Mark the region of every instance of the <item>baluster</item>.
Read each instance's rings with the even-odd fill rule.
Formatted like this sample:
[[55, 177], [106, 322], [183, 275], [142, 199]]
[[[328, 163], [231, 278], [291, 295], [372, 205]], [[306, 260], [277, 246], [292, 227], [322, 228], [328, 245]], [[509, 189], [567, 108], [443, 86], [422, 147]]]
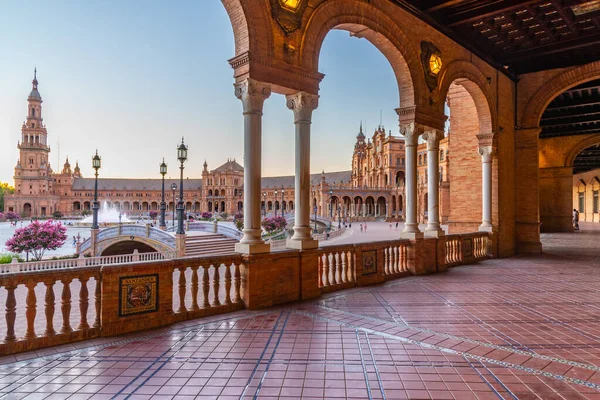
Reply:
[[225, 273], [225, 304], [230, 306], [231, 302], [231, 293], [230, 295], [232, 278], [231, 273], [231, 265], [226, 263], [225, 268], [226, 266]]
[[320, 256], [317, 256], [318, 264], [318, 287], [323, 287], [323, 264], [322, 255], [318, 255]]
[[324, 287], [328, 287], [330, 285], [329, 274], [329, 258], [328, 254], [324, 254], [323, 257], [323, 274], [324, 278], [323, 285]]
[[6, 307], [6, 312], [5, 317], [7, 325], [7, 331], [5, 339], [5, 342], [12, 342], [16, 340], [15, 330], [16, 308], [17, 302], [16, 304], [15, 290], [17, 286], [13, 284], [9, 284], [5, 286], [7, 292], [7, 296], [5, 305]]
[[202, 308], [208, 308], [209, 306], [209, 274], [208, 269], [210, 265], [206, 266], [203, 266], [202, 288], [203, 292], [203, 297]]
[[80, 319], [80, 323], [77, 329], [80, 330], [85, 330], [89, 329], [89, 325], [87, 320], [87, 316], [89, 301], [89, 294], [87, 286], [88, 280], [88, 276], [79, 278], [81, 285], [79, 296]]
[[53, 320], [55, 309], [55, 297], [53, 289], [55, 281], [53, 280], [49, 281], [45, 281], [44, 284], [46, 286], [45, 299], [45, 308], [46, 324], [46, 328], [44, 334], [46, 336], [52, 336], [56, 333], [53, 327]]
[[458, 240], [457, 243], [457, 247], [458, 251], [457, 252], [458, 256], [458, 260], [461, 264], [464, 262], [462, 248], [462, 240]]
[[37, 302], [35, 292], [36, 282], [30, 282], [26, 284], [27, 289], [26, 304], [26, 309], [27, 329], [25, 339], [32, 339], [36, 337], [35, 330], [36, 303]]
[[214, 296], [212, 304], [213, 308], [221, 305], [219, 298], [220, 276], [219, 272], [220, 264], [219, 265], [218, 263], [213, 265], [214, 269], [213, 284], [213, 294]]
[[185, 276], [186, 267], [179, 267], [178, 269], [180, 273], [179, 278], [178, 286], [179, 294], [179, 303], [180, 301], [179, 307], [177, 311], [177, 313], [183, 313], [187, 311], [185, 304], [186, 279]]
[[351, 250], [347, 252], [348, 266], [348, 280], [351, 282], [356, 282], [355, 275], [355, 270], [356, 266], [354, 258], [354, 254]]
[[334, 252], [336, 253], [332, 253], [332, 260], [334, 264], [334, 275], [333, 277], [336, 284], [341, 284], [342, 280], [341, 279], [341, 273], [340, 269], [341, 265], [339, 258], [339, 252]]
[[394, 249], [394, 269], [395, 273], [397, 273], [401, 272], [401, 268], [400, 264], [401, 260], [400, 261], [401, 255], [400, 251], [401, 253], [402, 246], [395, 246]]
[[100, 323], [101, 295], [101, 284], [100, 280], [98, 276], [97, 276], [93, 279], [95, 279], [95, 310], [96, 314], [95, 319], [93, 326], [95, 328], [100, 328]]
[[234, 298], [233, 303], [237, 304], [241, 302], [240, 291], [241, 282], [241, 278], [240, 269], [238, 264], [234, 264]]
[[340, 254], [341, 264], [341, 273], [342, 283], [346, 283], [348, 282], [347, 277], [347, 267], [348, 269], [346, 262], [346, 253], [343, 251], [342, 251], [338, 254]]
[[63, 320], [63, 324], [60, 332], [65, 334], [73, 331], [70, 325], [71, 298], [70, 284], [73, 278], [62, 279], [63, 287], [61, 298], [61, 309]]
[[197, 299], [199, 287], [198, 276], [198, 266], [193, 266], [192, 268], [191, 266], [192, 274], [192, 281], [191, 285], [192, 297], [192, 311], [196, 311], [200, 309], [198, 305], [198, 301]]

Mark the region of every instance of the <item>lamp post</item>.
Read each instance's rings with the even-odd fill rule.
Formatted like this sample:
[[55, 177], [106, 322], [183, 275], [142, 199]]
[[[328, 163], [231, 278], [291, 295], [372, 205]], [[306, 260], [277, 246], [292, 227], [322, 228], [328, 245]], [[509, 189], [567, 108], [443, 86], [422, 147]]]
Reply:
[[281, 193], [282, 197], [281, 206], [281, 216], [284, 217], [284, 189], [282, 186]]
[[166, 210], [165, 195], [165, 176], [167, 172], [167, 166], [163, 157], [163, 161], [160, 165], [160, 173], [162, 176], [162, 194], [160, 206], [160, 222], [159, 224], [161, 229], [165, 230], [166, 228], [165, 214]]
[[183, 222], [184, 214], [183, 191], [183, 179], [184, 163], [187, 159], [187, 153], [188, 147], [184, 144], [184, 140], [182, 137], [182, 141], [177, 150], [178, 159], [180, 163], [180, 185], [179, 189], [180, 191], [179, 201], [177, 206], [178, 212], [178, 225], [177, 234], [185, 234]]
[[318, 233], [317, 224], [317, 213], [318, 207], [316, 206], [314, 206], [314, 221], [315, 225], [314, 226], [314, 231], [312, 231], [316, 234]]
[[267, 193], [265, 192], [263, 192], [263, 218], [266, 218], [266, 199]]
[[122, 219], [122, 215], [120, 212], [118, 216], [119, 220], [119, 225], [121, 225], [122, 224], [121, 219]]
[[[278, 190], [277, 189], [274, 191], [275, 197], [275, 203], [276, 203], [278, 194]], [[274, 206], [275, 218], [277, 215], [277, 209], [276, 205]]]
[[341, 229], [341, 208], [338, 204], [337, 212], [338, 210], [338, 229]]
[[95, 180], [94, 197], [94, 201], [92, 206], [93, 214], [93, 220], [91, 229], [99, 229], [98, 222], [98, 212], [99, 208], [98, 195], [98, 171], [101, 167], [101, 158], [98, 154], [97, 149], [95, 155], [92, 159], [92, 165], [95, 172]]
[[330, 199], [330, 219], [334, 218], [333, 217], [333, 201], [332, 194], [333, 196], [333, 191], [330, 187], [329, 193]]
[[172, 197], [173, 199], [173, 207], [172, 212], [173, 214], [172, 219], [172, 223], [174, 227], [175, 223], [175, 207], [176, 201], [175, 192], [177, 189], [177, 185], [174, 181], [171, 185], [171, 189], [173, 193]]

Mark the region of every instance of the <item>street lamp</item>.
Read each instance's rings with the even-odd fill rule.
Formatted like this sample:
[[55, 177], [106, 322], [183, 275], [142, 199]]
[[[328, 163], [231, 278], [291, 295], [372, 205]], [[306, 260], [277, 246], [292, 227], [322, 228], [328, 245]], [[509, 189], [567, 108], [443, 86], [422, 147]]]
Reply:
[[281, 193], [282, 197], [281, 206], [281, 216], [284, 217], [284, 189], [282, 186]]
[[165, 230], [166, 228], [165, 213], [166, 209], [165, 196], [165, 176], [167, 172], [167, 166], [163, 157], [163, 161], [160, 165], [160, 173], [162, 176], [162, 196], [160, 206], [160, 222], [159, 224], [161, 229]]
[[119, 225], [121, 225], [122, 214], [120, 212], [118, 216], [119, 220]]
[[94, 197], [94, 201], [92, 206], [93, 214], [93, 221], [91, 229], [99, 229], [98, 222], [98, 212], [99, 208], [98, 195], [98, 171], [101, 167], [101, 158], [98, 154], [97, 149], [95, 155], [92, 159], [92, 165], [95, 172], [95, 182]]
[[177, 150], [177, 157], [180, 163], [180, 186], [179, 188], [180, 192], [179, 201], [177, 206], [178, 212], [178, 225], [177, 234], [185, 234], [183, 223], [184, 214], [183, 191], [183, 179], [184, 163], [187, 159], [187, 153], [188, 147], [184, 144], [184, 140], [182, 136], [182, 141]]
[[318, 233], [317, 224], [317, 212], [318, 208], [315, 204], [314, 209], [314, 231], [312, 231], [316, 234]]
[[263, 192], [263, 218], [266, 218], [266, 199], [267, 193], [265, 192]]
[[172, 197], [173, 201], [173, 207], [172, 211], [173, 215], [172, 217], [172, 221], [173, 227], [175, 224], [175, 192], [177, 189], [177, 183], [173, 182], [171, 185], [171, 189], [173, 193]]
[[333, 217], [333, 201], [332, 194], [333, 196], [333, 191], [330, 187], [329, 193], [330, 199], [330, 219], [334, 218]]
[[341, 208], [338, 204], [337, 212], [338, 210], [338, 229], [341, 229]]
[[[275, 197], [275, 203], [276, 203], [278, 194], [278, 190], [277, 189], [274, 191]], [[275, 218], [277, 215], [277, 208], [275, 204], [274, 210], [275, 214]]]

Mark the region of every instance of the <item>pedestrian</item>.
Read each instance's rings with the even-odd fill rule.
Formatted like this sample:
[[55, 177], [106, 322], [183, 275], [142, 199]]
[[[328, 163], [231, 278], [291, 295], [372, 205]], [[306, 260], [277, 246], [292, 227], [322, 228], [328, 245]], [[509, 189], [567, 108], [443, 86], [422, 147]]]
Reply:
[[395, 225], [395, 229], [397, 232], [398, 228], [398, 224], [399, 225], [398, 221], [396, 221]]
[[363, 230], [363, 225], [361, 222], [360, 227], [360, 231], [362, 234]]
[[367, 225], [365, 222], [364, 227], [364, 231], [366, 234], [367, 230]]
[[77, 241], [75, 236], [73, 236], [73, 247], [77, 247], [76, 246]]
[[392, 224], [390, 221], [389, 226], [389, 230], [392, 231]]
[[573, 209], [573, 226], [574, 230], [578, 231], [580, 230], [578, 222], [579, 222], [579, 212], [575, 209]]

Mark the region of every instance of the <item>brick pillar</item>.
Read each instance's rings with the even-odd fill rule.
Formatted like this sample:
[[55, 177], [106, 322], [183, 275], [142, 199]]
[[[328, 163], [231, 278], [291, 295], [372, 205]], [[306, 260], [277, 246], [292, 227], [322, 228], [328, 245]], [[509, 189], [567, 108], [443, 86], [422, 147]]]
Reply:
[[541, 232], [573, 232], [572, 219], [573, 200], [572, 196], [573, 186], [573, 167], [556, 167], [554, 168], [544, 168], [539, 170], [540, 214]]
[[91, 235], [90, 239], [91, 243], [91, 255], [94, 256], [98, 256], [97, 251], [97, 237], [99, 229], [91, 229]]
[[539, 168], [538, 141], [540, 128], [531, 128], [529, 129], [519, 129], [515, 131], [516, 145], [516, 166], [515, 170], [518, 171], [518, 177], [515, 177], [516, 181], [517, 194], [516, 199], [516, 230], [517, 238], [516, 248], [518, 253], [541, 253], [542, 247], [540, 240], [539, 195]]
[[[440, 239], [434, 238], [428, 238], [422, 239], [411, 240], [408, 252], [408, 265], [410, 270], [413, 275], [424, 275], [438, 272], [438, 257], [444, 254], [443, 252], [438, 252], [438, 242], [444, 243], [445, 238]], [[441, 264], [445, 266], [445, 262]]]
[[185, 257], [185, 249], [186, 235], [184, 234], [176, 234], [175, 237], [176, 237], [175, 242], [176, 240], [176, 248], [177, 256], [178, 258]]

